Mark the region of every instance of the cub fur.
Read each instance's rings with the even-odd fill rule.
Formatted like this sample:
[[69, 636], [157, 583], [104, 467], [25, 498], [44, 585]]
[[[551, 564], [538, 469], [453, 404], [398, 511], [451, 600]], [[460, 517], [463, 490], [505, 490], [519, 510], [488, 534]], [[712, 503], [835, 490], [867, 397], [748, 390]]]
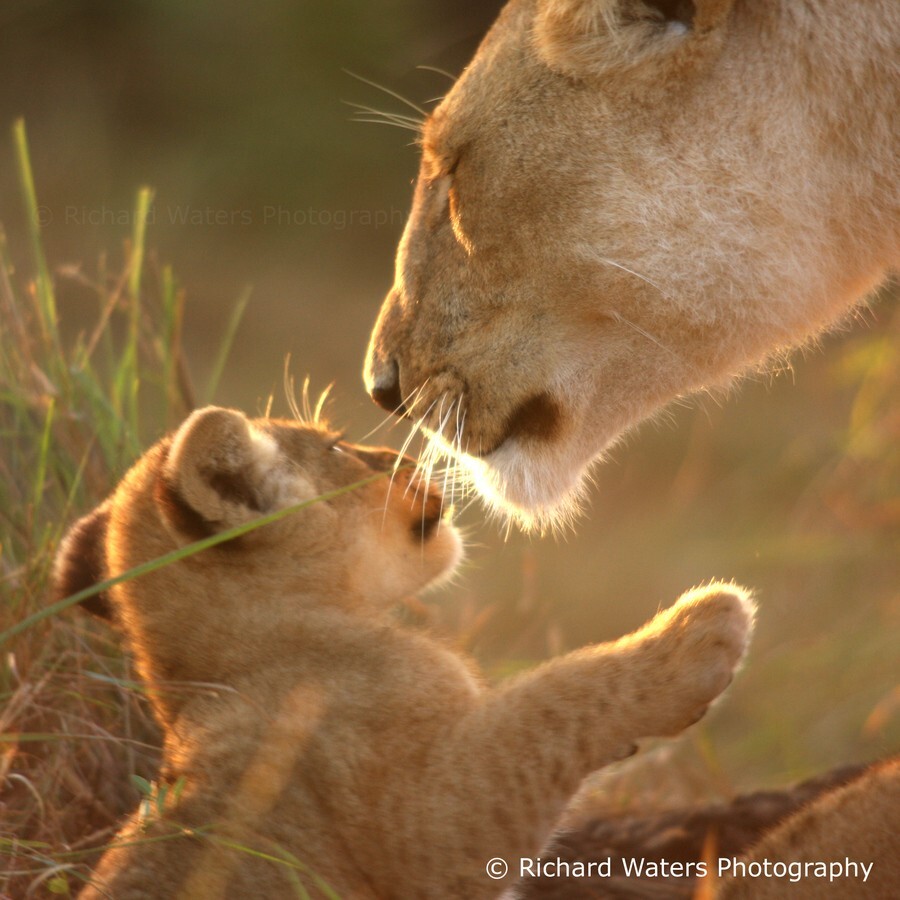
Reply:
[[165, 737], [159, 784], [167, 787], [163, 811], [131, 816], [81, 896], [85, 898], [278, 898], [296, 895], [298, 884], [313, 897], [374, 898], [476, 898], [497, 896], [515, 876], [493, 881], [484, 871], [488, 860], [536, 855], [568, 800], [588, 773], [632, 752], [636, 740], [649, 735], [675, 735], [696, 720], [728, 683], [745, 650], [754, 610], [744, 590], [719, 583], [689, 592], [645, 627], [615, 643], [586, 647], [489, 691], [470, 663], [435, 640], [392, 623], [387, 613], [397, 601], [450, 573], [461, 557], [459, 535], [442, 513], [441, 495], [402, 466], [394, 473], [395, 453], [351, 445], [322, 425], [248, 418], [236, 411], [209, 407], [196, 413], [139, 461], [104, 504], [73, 527], [57, 558], [58, 589], [67, 595], [101, 576], [113, 577], [195, 540], [325, 493], [326, 497], [261, 528], [112, 588], [93, 608], [113, 618], [123, 631]]
[[841, 317], [900, 264], [900, 2], [890, 0], [510, 0], [464, 73], [422, 127], [422, 159], [410, 217], [398, 250], [395, 281], [373, 330], [366, 366], [366, 386], [379, 404], [424, 418], [443, 451], [463, 457], [481, 494], [499, 510], [533, 526], [566, 514], [588, 465], [625, 431], [677, 396], [728, 383], [736, 374], [808, 339]]

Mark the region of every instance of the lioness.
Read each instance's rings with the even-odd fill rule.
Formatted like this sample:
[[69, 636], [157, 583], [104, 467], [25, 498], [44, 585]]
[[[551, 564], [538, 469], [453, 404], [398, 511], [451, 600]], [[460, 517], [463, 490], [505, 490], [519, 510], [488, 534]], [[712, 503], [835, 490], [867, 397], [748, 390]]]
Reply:
[[[768, 833], [750, 853], [745, 867], [731, 866], [729, 870], [738, 873], [725, 880], [716, 896], [720, 900], [780, 900], [788, 895], [793, 900], [845, 900], [850, 897], [872, 900], [896, 900], [900, 883], [900, 760], [895, 759], [872, 769], [861, 778], [824, 796]], [[792, 866], [793, 877], [784, 875], [763, 877], [753, 872], [777, 871], [775, 863], [782, 863], [781, 872]]]
[[726, 686], [743, 654], [752, 622], [752, 604], [741, 588], [718, 584], [690, 592], [642, 629], [615, 643], [583, 648], [493, 690], [487, 690], [469, 662], [431, 638], [391, 623], [387, 612], [404, 596], [448, 575], [461, 557], [460, 537], [442, 513], [441, 495], [402, 467], [391, 476], [397, 454], [349, 444], [323, 425], [248, 418], [236, 411], [207, 407], [142, 457], [107, 501], [73, 527], [59, 553], [55, 578], [64, 595], [197, 540], [323, 494], [325, 498], [230, 541], [115, 586], [93, 608], [112, 615], [123, 630], [166, 740], [159, 789], [150, 811], [131, 816], [81, 896], [116, 900], [315, 897], [472, 899], [495, 896], [517, 875], [517, 860], [536, 855], [566, 802], [589, 772], [629, 754], [642, 736], [676, 734], [693, 722]]
[[843, 315], [900, 260], [900, 2], [882, 0], [510, 0], [462, 77], [423, 125], [421, 166], [410, 216], [397, 256], [396, 279], [372, 333], [365, 373], [368, 390], [380, 405], [418, 417], [468, 462], [480, 492], [503, 513], [516, 515], [526, 527], [563, 515], [589, 463], [627, 429], [676, 396], [727, 383], [740, 371], [804, 341]]

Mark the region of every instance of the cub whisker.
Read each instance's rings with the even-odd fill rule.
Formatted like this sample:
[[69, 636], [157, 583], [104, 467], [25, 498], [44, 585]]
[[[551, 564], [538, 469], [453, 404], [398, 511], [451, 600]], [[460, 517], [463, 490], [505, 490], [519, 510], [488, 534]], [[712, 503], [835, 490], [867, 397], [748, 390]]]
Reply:
[[[322, 424], [323, 420], [322, 416], [324, 409], [326, 403], [334, 386], [334, 382], [330, 382], [320, 394], [315, 407], [312, 412], [312, 424]], [[304, 396], [307, 393], [309, 382], [308, 376], [304, 384]]]
[[295, 381], [293, 376], [290, 372], [290, 353], [285, 356], [283, 379], [283, 388], [288, 406], [289, 410], [296, 421], [302, 423], [304, 419], [296, 398], [296, 394]]

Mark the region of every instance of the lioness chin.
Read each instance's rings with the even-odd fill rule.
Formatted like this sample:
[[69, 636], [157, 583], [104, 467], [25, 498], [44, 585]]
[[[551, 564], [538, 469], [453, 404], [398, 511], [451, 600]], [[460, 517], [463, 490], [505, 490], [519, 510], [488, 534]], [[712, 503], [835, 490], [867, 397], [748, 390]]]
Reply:
[[740, 372], [805, 341], [844, 315], [900, 262], [900, 8], [896, 0], [693, 0], [511, 0], [456, 84], [423, 125], [421, 166], [408, 223], [398, 251], [395, 283], [383, 306], [370, 342], [365, 374], [368, 390], [380, 405], [418, 418], [470, 467], [478, 489], [496, 508], [529, 526], [564, 515], [589, 464], [623, 433], [676, 397], [727, 384]]

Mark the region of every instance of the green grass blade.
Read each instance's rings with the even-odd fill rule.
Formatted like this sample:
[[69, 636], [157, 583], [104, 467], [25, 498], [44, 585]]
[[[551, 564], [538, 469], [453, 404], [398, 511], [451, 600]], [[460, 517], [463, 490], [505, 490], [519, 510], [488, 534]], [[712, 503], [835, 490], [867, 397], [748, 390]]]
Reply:
[[[37, 466], [32, 489], [32, 507], [36, 512], [42, 508], [42, 503], [45, 491], [53, 421], [56, 407], [55, 398], [49, 397], [46, 414], [40, 440]], [[37, 517], [34, 524], [37, 526]]]
[[205, 393], [207, 403], [212, 403], [235, 338], [238, 329], [252, 292], [252, 288], [247, 285], [240, 295], [233, 309], [215, 361], [212, 370]]
[[153, 198], [153, 190], [146, 186], [139, 189], [136, 200], [132, 240], [131, 259], [129, 269], [129, 293], [133, 299], [137, 299], [140, 293], [145, 251], [146, 229], [149, 213]]
[[161, 293], [163, 318], [161, 336], [160, 351], [163, 367], [163, 421], [169, 423], [176, 404], [178, 394], [177, 383], [177, 372], [180, 349], [180, 338], [183, 314], [183, 303], [171, 266], [167, 265], [163, 267]]
[[298, 866], [292, 862], [265, 852], [254, 849], [243, 844], [214, 835], [209, 835], [209, 839], [214, 843], [224, 847], [255, 858], [283, 866], [287, 869], [285, 873], [289, 879], [299, 900], [312, 900], [311, 896], [302, 884], [297, 876], [292, 870], [298, 868], [302, 871], [308, 871], [308, 866]]
[[125, 841], [114, 841], [103, 845], [82, 850], [68, 851], [55, 854], [56, 860], [75, 861], [99, 855], [109, 850], [125, 849], [187, 838], [208, 837], [211, 827], [207, 825], [187, 829], [181, 826], [173, 825], [173, 830], [169, 833]]
[[133, 456], [138, 454], [139, 417], [138, 400], [141, 384], [141, 376], [139, 360], [142, 305], [140, 296], [145, 252], [146, 226], [153, 195], [153, 191], [145, 187], [138, 191], [135, 206], [130, 256], [128, 266], [128, 324], [125, 345], [116, 368], [113, 389], [113, 405], [117, 412], [123, 428], [122, 440]]
[[133, 568], [119, 575], [89, 587], [49, 605], [24, 619], [0, 634], [0, 646], [28, 629], [78, 603], [123, 582], [129, 581], [168, 565], [282, 519], [320, 502], [325, 502], [363, 487], [379, 479], [390, 476], [391, 472], [381, 472], [370, 477], [299, 503], [278, 510], [265, 516], [250, 521], [177, 549]]
[[[14, 269], [9, 256], [6, 233], [0, 222], [0, 309], [4, 318], [5, 329], [11, 329], [15, 340], [21, 341], [27, 333], [20, 309], [16, 301], [15, 295], [10, 278], [10, 274]], [[0, 342], [0, 349], [5, 355], [13, 349], [4, 347], [5, 342]], [[6, 337], [10, 337], [9, 331]]]
[[55, 359], [61, 359], [57, 320], [57, 311], [52, 280], [43, 250], [41, 235], [41, 210], [38, 203], [31, 164], [24, 118], [14, 121], [13, 134], [19, 180], [23, 196], [27, 226], [36, 272], [36, 291], [41, 332], [47, 347], [56, 350]]

